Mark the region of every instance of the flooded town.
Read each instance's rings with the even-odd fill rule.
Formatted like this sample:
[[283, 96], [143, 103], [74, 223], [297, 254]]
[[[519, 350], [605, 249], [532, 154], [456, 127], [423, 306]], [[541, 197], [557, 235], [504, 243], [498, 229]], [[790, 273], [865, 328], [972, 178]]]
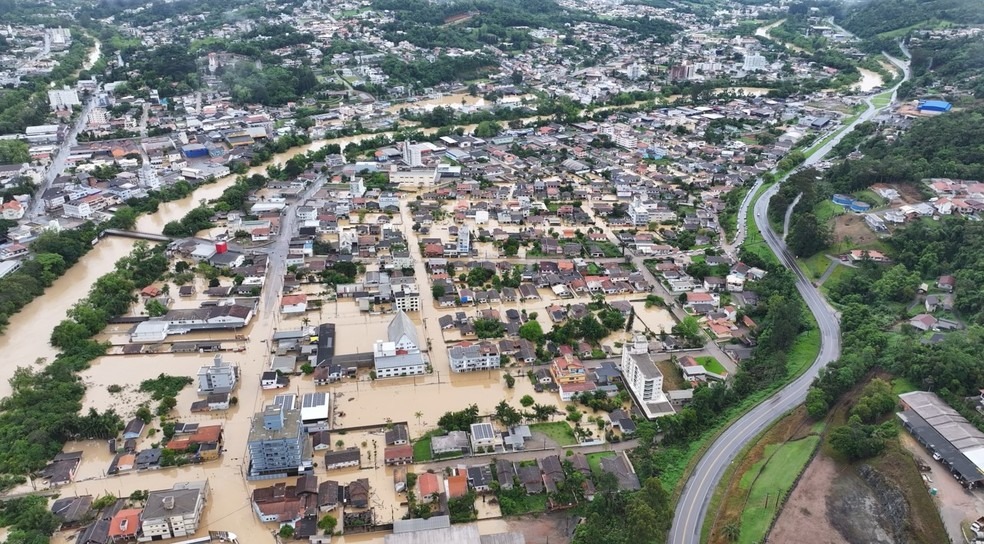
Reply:
[[[776, 326], [775, 311], [796, 288], [769, 250], [755, 221], [769, 221], [787, 237], [795, 196], [783, 221], [751, 204], [771, 185], [807, 168], [828, 171], [834, 156], [861, 158], [860, 143], [840, 144], [857, 126], [872, 123], [892, 138], [918, 121], [950, 111], [944, 99], [899, 99], [895, 91], [909, 76], [908, 49], [873, 52], [822, 10], [720, 2], [704, 10], [661, 3], [550, 1], [531, 7], [362, 1], [229, 3], [228, 10], [177, 3], [61, 8], [45, 14], [60, 26], [16, 15], [0, 31], [0, 103], [0, 328], [0, 438], [0, 503], [44, 510], [46, 527], [30, 527], [0, 507], [0, 535], [8, 541], [102, 544], [122, 542], [486, 543], [585, 542], [594, 496], [627, 497], [655, 518], [670, 501], [658, 478], [683, 472], [688, 459], [652, 460], [659, 440], [697, 421], [696, 410], [720, 401]], [[972, 214], [976, 185], [938, 179], [925, 194], [882, 182], [861, 196], [833, 194], [839, 250], [811, 280], [818, 289], [840, 270], [881, 258], [876, 240], [921, 214]], [[875, 210], [864, 200], [872, 190], [887, 201]]]

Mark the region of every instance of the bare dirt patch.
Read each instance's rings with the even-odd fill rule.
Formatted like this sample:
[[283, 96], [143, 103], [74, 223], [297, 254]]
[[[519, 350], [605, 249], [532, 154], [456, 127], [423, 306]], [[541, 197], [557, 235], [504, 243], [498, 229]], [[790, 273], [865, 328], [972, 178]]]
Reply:
[[819, 453], [807, 468], [797, 486], [787, 502], [767, 540], [770, 544], [802, 541], [805, 535], [810, 535], [810, 542], [816, 544], [838, 544], [844, 540], [828, 521], [826, 497], [830, 494], [833, 482], [839, 474], [838, 466], [829, 458]]
[[912, 184], [908, 184], [898, 183], [889, 185], [896, 190], [905, 204], [912, 204], [924, 201], [925, 199], [916, 186]]
[[849, 240], [852, 246], [865, 246], [876, 242], [878, 239], [877, 235], [864, 223], [862, 216], [853, 214], [846, 214], [835, 217], [834, 221], [833, 234], [835, 243], [839, 244]]
[[528, 542], [534, 543], [563, 542], [569, 542], [576, 523], [572, 517], [564, 513], [555, 513], [524, 516], [507, 519], [509, 531], [522, 533]]

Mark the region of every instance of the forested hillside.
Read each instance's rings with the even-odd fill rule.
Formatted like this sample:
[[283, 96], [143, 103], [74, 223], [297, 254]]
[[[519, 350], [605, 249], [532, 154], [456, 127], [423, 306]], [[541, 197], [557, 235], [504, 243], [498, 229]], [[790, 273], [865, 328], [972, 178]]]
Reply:
[[881, 34], [916, 26], [935, 24], [942, 21], [964, 24], [984, 23], [984, 11], [980, 0], [870, 0], [846, 7], [845, 17], [839, 21], [842, 26], [861, 37], [871, 38]]
[[[975, 98], [984, 99], [984, 39], [979, 35], [950, 39], [925, 40], [917, 38], [910, 39], [909, 49], [911, 54], [912, 80], [902, 85], [899, 90], [901, 98], [916, 98], [915, 91], [920, 88], [941, 87], [952, 85], [972, 91]], [[984, 3], [980, 8], [984, 12]]]
[[616, 17], [601, 18], [591, 13], [564, 9], [552, 0], [467, 0], [445, 3], [432, 3], [422, 0], [374, 0], [373, 9], [396, 12], [396, 20], [383, 28], [394, 41], [405, 40], [420, 47], [455, 47], [475, 49], [487, 44], [515, 50], [525, 50], [535, 40], [528, 33], [529, 28], [542, 27], [562, 29], [567, 25], [582, 22], [593, 22], [608, 25], [622, 31], [628, 31], [663, 42], [669, 41], [674, 33], [680, 29], [679, 25], [660, 19], [647, 17], [628, 19]]
[[960, 112], [953, 112], [936, 117], [917, 121], [895, 142], [889, 142], [881, 133], [859, 146], [864, 156], [861, 160], [846, 161], [831, 168], [824, 177], [837, 192], [851, 192], [863, 189], [874, 183], [885, 182], [915, 182], [925, 178], [942, 177], [984, 180], [984, 148], [981, 144], [984, 140], [984, 113], [980, 109]]

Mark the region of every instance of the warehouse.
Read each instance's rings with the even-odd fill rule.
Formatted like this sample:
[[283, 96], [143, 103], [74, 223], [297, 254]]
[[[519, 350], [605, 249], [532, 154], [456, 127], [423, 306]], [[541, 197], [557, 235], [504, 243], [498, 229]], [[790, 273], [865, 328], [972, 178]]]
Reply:
[[942, 100], [921, 100], [917, 109], [923, 113], [944, 113], [951, 110], [952, 106], [949, 102]]
[[919, 391], [899, 395], [904, 410], [897, 414], [903, 425], [933, 456], [936, 460], [945, 465], [962, 484], [968, 487], [978, 486], [984, 479], [984, 434], [948, 405], [934, 393]]

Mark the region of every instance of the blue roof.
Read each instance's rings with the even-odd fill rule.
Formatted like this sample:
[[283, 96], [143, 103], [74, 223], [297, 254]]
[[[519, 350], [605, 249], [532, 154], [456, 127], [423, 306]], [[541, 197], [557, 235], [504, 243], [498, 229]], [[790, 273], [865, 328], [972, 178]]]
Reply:
[[952, 108], [952, 104], [946, 101], [940, 100], [927, 100], [920, 102], [919, 109], [926, 109], [942, 111], [948, 111]]

